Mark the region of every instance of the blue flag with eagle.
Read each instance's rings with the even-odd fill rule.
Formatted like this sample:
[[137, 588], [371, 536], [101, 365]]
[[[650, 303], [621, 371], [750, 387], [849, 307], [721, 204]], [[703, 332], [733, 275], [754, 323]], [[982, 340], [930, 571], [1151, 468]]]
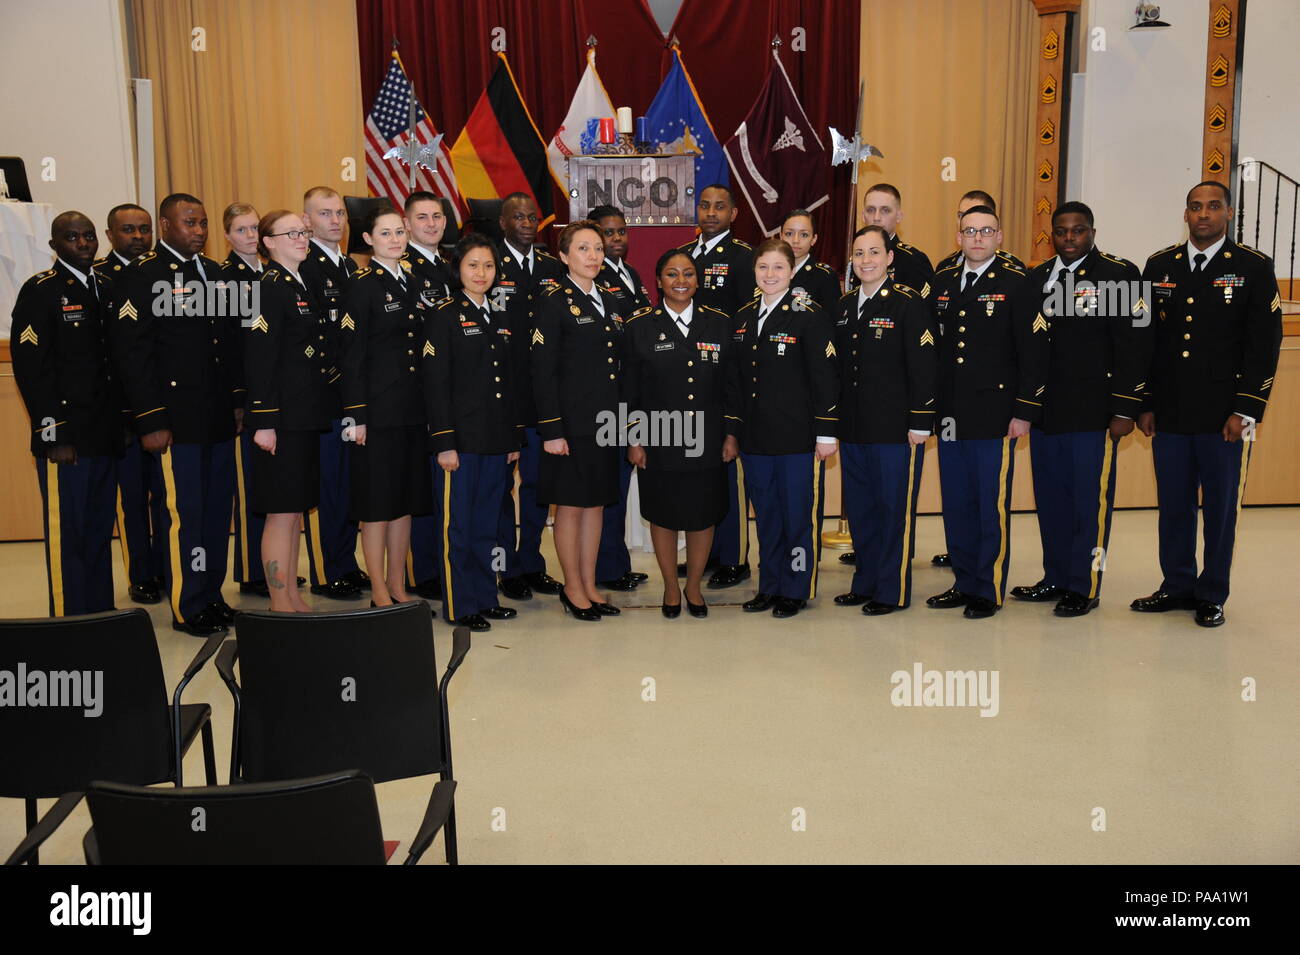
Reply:
[[712, 183], [730, 184], [727, 160], [684, 64], [678, 47], [673, 45], [673, 64], [646, 113], [648, 132], [657, 152], [668, 154], [695, 152], [695, 179], [697, 191]]

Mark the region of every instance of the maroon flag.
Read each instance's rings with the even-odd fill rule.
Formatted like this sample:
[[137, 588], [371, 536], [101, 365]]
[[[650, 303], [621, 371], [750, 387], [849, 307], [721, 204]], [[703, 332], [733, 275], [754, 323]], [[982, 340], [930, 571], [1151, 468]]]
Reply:
[[775, 66], [769, 72], [755, 103], [733, 136], [724, 147], [735, 185], [742, 191], [763, 233], [770, 236], [780, 229], [782, 216], [790, 209], [803, 208], [811, 211], [828, 200], [828, 159], [820, 138], [796, 96], [789, 78], [774, 49]]

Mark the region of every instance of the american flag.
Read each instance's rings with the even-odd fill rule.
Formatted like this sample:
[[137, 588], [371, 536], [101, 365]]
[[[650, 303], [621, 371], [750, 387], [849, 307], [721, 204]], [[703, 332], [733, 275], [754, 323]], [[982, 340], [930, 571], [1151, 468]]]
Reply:
[[[393, 51], [388, 73], [378, 91], [373, 107], [365, 122], [365, 144], [368, 187], [374, 195], [387, 197], [400, 209], [411, 191], [409, 167], [400, 158], [384, 159], [384, 154], [394, 147], [407, 147], [410, 99], [414, 94], [396, 51]], [[451, 161], [439, 142], [435, 169], [416, 164], [415, 189], [428, 191], [451, 199], [458, 224], [462, 219], [461, 201]], [[415, 139], [422, 144], [433, 144], [438, 134], [417, 99], [415, 103]]]

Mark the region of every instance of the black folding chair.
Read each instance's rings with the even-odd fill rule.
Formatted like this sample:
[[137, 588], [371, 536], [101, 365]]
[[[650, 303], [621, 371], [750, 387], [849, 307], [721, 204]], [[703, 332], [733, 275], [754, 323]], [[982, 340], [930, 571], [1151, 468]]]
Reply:
[[[432, 621], [426, 603], [414, 601], [384, 608], [312, 614], [239, 613], [235, 620], [236, 639], [222, 646], [215, 663], [235, 699], [230, 781], [261, 782], [299, 778], [357, 767], [377, 783], [437, 773], [447, 783], [453, 779], [447, 696], [448, 683], [471, 647], [468, 628], [454, 629], [452, 655], [440, 683], [436, 667]], [[445, 826], [446, 859], [450, 865], [458, 862], [453, 804], [448, 810]], [[420, 832], [435, 814], [440, 792], [435, 785]]]
[[[388, 859], [373, 782], [358, 770], [304, 779], [234, 786], [162, 789], [103, 782], [93, 783], [85, 794], [93, 827], [82, 840], [88, 865], [385, 865]], [[413, 866], [431, 843], [450, 811], [454, 782], [435, 784], [434, 811], [417, 837], [404, 864]], [[17, 852], [8, 864], [22, 864]], [[27, 852], [35, 852], [37, 845], [24, 846]]]
[[499, 198], [469, 198], [466, 200], [469, 216], [465, 225], [465, 231], [470, 231], [484, 235], [499, 243], [504, 240], [504, 233], [500, 225], [500, 216], [504, 201]]
[[62, 797], [39, 824], [51, 832], [76, 806], [92, 780], [101, 779], [143, 785], [168, 781], [182, 786], [182, 757], [201, 733], [207, 783], [217, 784], [209, 704], [181, 704], [181, 694], [195, 674], [218, 650], [225, 634], [212, 635], [205, 643], [178, 682], [169, 708], [162, 665], [152, 623], [145, 610], [136, 609], [73, 617], [0, 620], [0, 676], [12, 674], [13, 704], [0, 706], [0, 797], [25, 799], [28, 834], [37, 829], [37, 798]]

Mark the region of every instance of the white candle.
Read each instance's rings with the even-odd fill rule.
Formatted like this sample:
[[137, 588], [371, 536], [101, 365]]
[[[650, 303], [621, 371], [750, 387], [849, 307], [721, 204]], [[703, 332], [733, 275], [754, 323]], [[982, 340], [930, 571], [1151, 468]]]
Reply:
[[619, 107], [617, 110], [617, 127], [619, 133], [631, 133], [633, 130], [633, 124], [632, 111], [630, 107]]

